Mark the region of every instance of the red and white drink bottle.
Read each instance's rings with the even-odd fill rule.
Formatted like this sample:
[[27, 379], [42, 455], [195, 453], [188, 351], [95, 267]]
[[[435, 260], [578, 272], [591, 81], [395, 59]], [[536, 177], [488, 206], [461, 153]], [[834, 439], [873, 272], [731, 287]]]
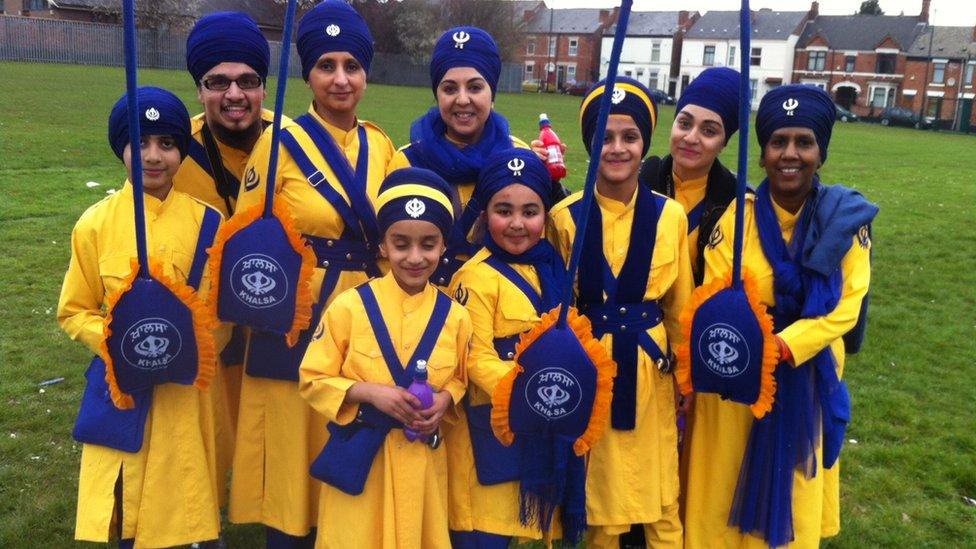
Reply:
[[551, 123], [546, 113], [539, 114], [539, 122], [540, 132], [539, 139], [543, 144], [548, 153], [547, 166], [548, 170], [553, 181], [558, 181], [565, 177], [567, 173], [562, 150], [562, 145], [560, 140], [556, 133], [552, 130]]

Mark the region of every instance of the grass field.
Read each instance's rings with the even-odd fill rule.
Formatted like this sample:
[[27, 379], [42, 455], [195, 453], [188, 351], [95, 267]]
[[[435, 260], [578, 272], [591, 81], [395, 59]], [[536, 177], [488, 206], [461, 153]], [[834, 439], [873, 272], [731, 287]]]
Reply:
[[[865, 350], [850, 359], [845, 373], [852, 393], [854, 413], [842, 462], [842, 532], [829, 547], [976, 547], [976, 508], [963, 499], [976, 497], [976, 416], [973, 412], [976, 370], [976, 229], [976, 180], [971, 171], [976, 155], [976, 137], [860, 124], [836, 125], [823, 180], [855, 186], [882, 207], [874, 228], [874, 259], [871, 318]], [[88, 352], [61, 333], [55, 322], [58, 294], [68, 259], [70, 229], [82, 211], [124, 180], [124, 169], [107, 146], [107, 114], [125, 86], [122, 68], [0, 63], [0, 289], [2, 296], [0, 334], [0, 547], [71, 547], [80, 449], [70, 435], [84, 381]], [[514, 134], [528, 139], [537, 134], [537, 113], [548, 112], [555, 128], [569, 145], [570, 187], [580, 187], [586, 159], [578, 135], [577, 98], [546, 95], [499, 95], [496, 108], [510, 120]], [[433, 103], [430, 89], [370, 85], [359, 114], [382, 125], [397, 145], [406, 143], [410, 122]], [[191, 78], [184, 72], [143, 70], [140, 83], [163, 86], [179, 93], [193, 113], [199, 111]], [[232, 547], [263, 547], [261, 532], [253, 527], [232, 527], [225, 532]], [[293, 116], [305, 111], [312, 95], [299, 79], [290, 82], [286, 113]], [[674, 108], [665, 107], [650, 151], [663, 154]], [[735, 139], [722, 156], [734, 170]], [[39, 381], [64, 376], [65, 382], [39, 389]], [[753, 161], [749, 179], [758, 184], [760, 171]], [[759, 152], [753, 136], [752, 159]]]

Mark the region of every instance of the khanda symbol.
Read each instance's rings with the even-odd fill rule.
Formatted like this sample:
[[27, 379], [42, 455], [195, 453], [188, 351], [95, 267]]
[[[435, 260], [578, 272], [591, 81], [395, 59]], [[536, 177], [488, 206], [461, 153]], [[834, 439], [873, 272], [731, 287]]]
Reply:
[[420, 217], [424, 213], [426, 208], [424, 202], [417, 198], [413, 198], [405, 204], [405, 211], [410, 217], [415, 219]]
[[733, 347], [724, 341], [720, 341], [709, 344], [708, 349], [713, 358], [720, 364], [725, 365], [737, 359], [739, 355], [738, 351]]
[[626, 95], [626, 91], [621, 88], [615, 87], [612, 93], [611, 100], [614, 105], [618, 104], [623, 101]]
[[452, 37], [455, 42], [455, 48], [459, 49], [463, 49], [465, 43], [470, 40], [470, 34], [464, 31], [458, 31], [453, 33]]
[[514, 158], [508, 162], [507, 166], [513, 173], [513, 177], [521, 177], [521, 171], [525, 166], [525, 161], [519, 158]]
[[150, 335], [134, 346], [134, 350], [140, 355], [149, 358], [157, 358], [165, 353], [169, 345], [169, 339]]
[[159, 111], [151, 107], [145, 111], [145, 117], [150, 121], [157, 121], [160, 117]]
[[541, 387], [537, 391], [537, 393], [547, 407], [551, 408], [562, 404], [569, 400], [571, 395], [565, 390], [555, 384], [547, 386]]
[[242, 282], [249, 292], [255, 295], [262, 295], [274, 289], [277, 285], [275, 281], [260, 271], [255, 271], [250, 273], [246, 274], [241, 277]]
[[786, 112], [787, 116], [794, 116], [794, 111], [799, 107], [799, 102], [794, 98], [790, 98], [783, 102], [782, 107]]

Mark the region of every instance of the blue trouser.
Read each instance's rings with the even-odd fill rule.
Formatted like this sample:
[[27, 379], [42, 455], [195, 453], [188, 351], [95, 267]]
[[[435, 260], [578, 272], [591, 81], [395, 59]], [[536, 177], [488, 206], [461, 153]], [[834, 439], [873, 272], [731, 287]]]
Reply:
[[451, 544], [453, 549], [508, 549], [511, 537], [479, 531], [452, 531], [450, 533]]
[[266, 527], [266, 547], [269, 549], [310, 549], [314, 548], [316, 537], [316, 528], [311, 529], [310, 533], [304, 536], [295, 536], [289, 535], [281, 531], [270, 527]]

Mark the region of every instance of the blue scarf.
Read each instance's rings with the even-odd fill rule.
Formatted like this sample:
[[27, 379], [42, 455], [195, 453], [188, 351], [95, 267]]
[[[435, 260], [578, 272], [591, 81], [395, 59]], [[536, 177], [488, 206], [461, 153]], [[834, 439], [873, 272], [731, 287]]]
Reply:
[[446, 132], [447, 128], [437, 107], [433, 107], [425, 114], [412, 123], [410, 133], [411, 145], [407, 150], [412, 165], [432, 170], [452, 184], [457, 185], [475, 182], [486, 159], [494, 152], [499, 150], [513, 148], [508, 121], [503, 116], [494, 111], [489, 114], [479, 142], [461, 147], [447, 139]]
[[536, 311], [539, 315], [556, 307], [559, 303], [562, 289], [567, 278], [565, 263], [552, 244], [543, 239], [521, 254], [511, 254], [495, 243], [490, 234], [486, 234], [484, 245], [493, 255], [508, 264], [526, 264], [534, 267], [539, 278], [541, 293], [541, 311]]
[[[800, 468], [809, 479], [817, 474], [816, 447], [823, 428], [823, 465], [830, 468], [838, 458], [847, 422], [850, 417], [850, 403], [846, 385], [838, 379], [834, 358], [828, 346], [810, 360], [795, 367], [780, 363], [775, 373], [777, 395], [772, 411], [761, 420], [754, 421], [743, 460], [729, 521], [742, 531], [762, 536], [771, 547], [785, 545], [793, 539], [792, 496], [794, 470]], [[840, 260], [844, 254], [831, 253], [837, 260], [825, 276], [803, 264], [801, 251], [825, 244], [841, 246], [844, 252], [850, 247], [854, 233], [848, 233], [846, 240], [822, 237], [827, 232], [810, 231], [824, 190], [817, 178], [789, 243], [784, 241], [769, 191], [768, 179], [757, 190], [755, 216], [763, 252], [773, 269], [775, 306], [771, 311], [777, 333], [800, 318], [813, 318], [825, 315], [836, 307], [841, 297], [842, 283]]]

